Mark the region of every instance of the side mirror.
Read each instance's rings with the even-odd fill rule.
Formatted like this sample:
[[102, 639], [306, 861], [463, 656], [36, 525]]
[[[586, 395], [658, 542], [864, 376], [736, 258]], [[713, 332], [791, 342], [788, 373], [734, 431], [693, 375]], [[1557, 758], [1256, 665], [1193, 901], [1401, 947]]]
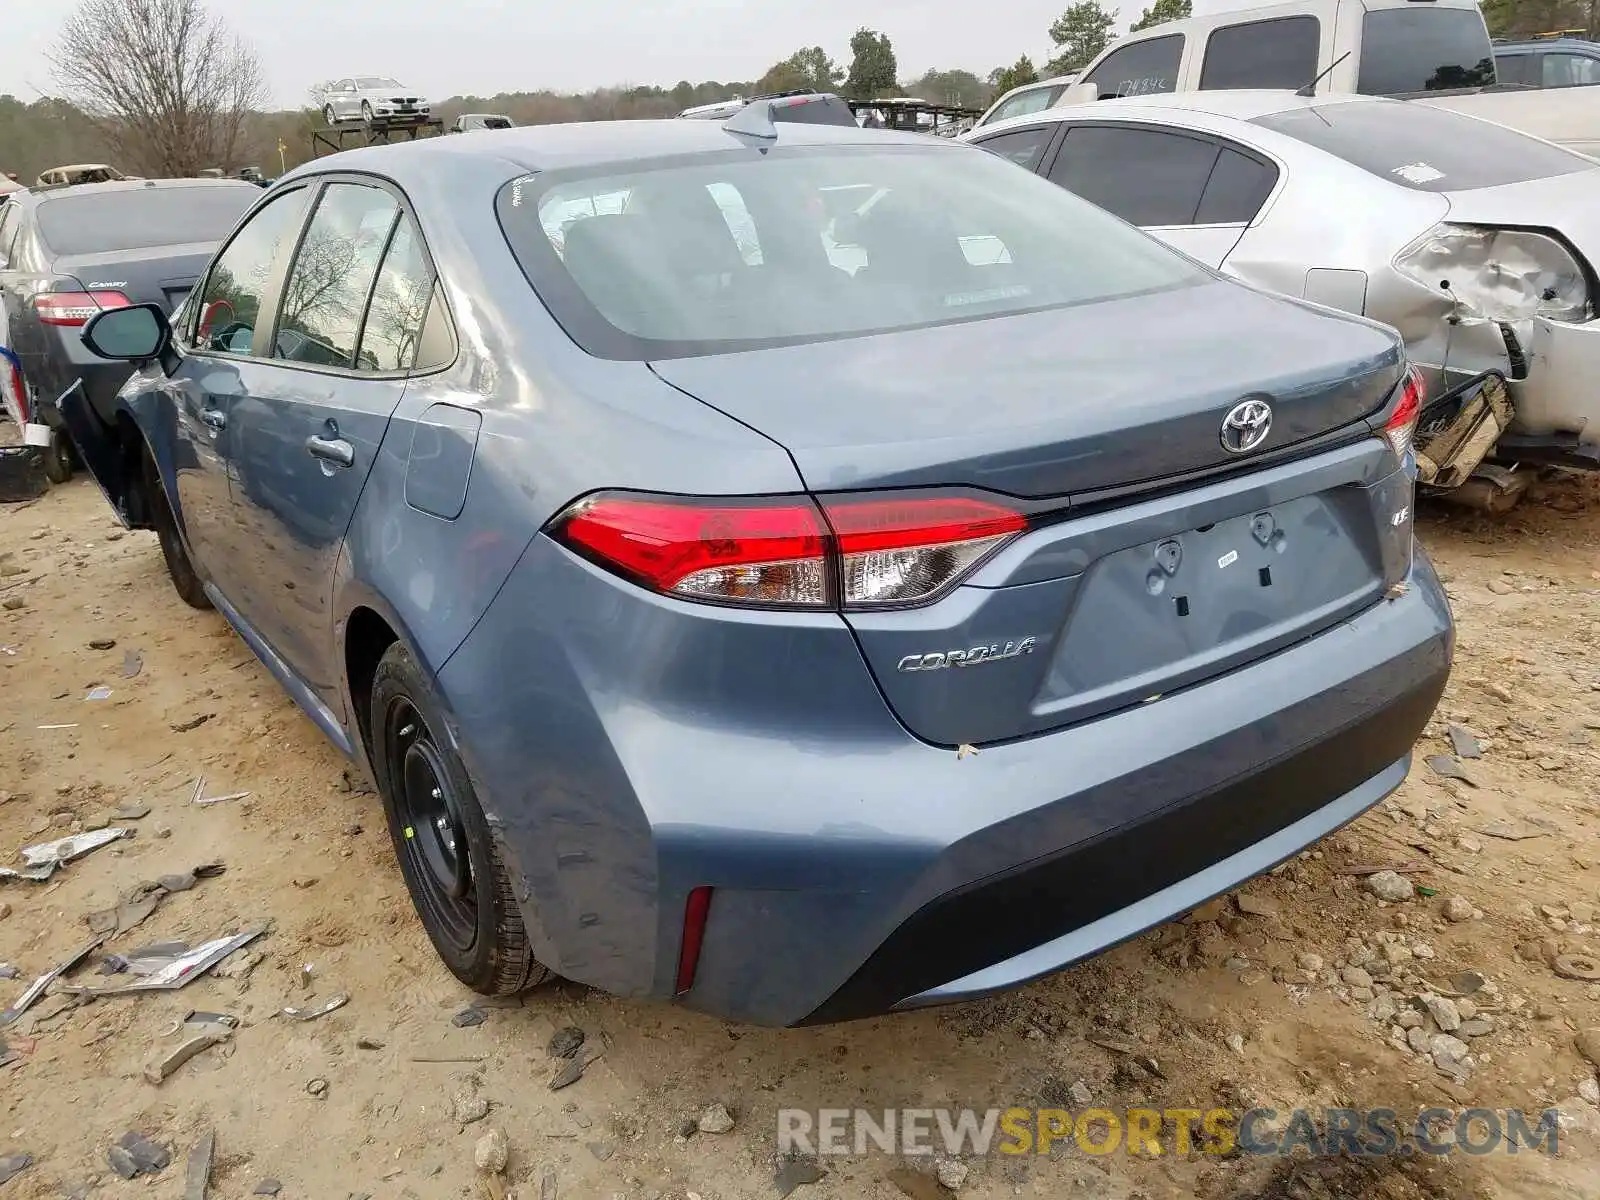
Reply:
[[1100, 98], [1098, 86], [1092, 83], [1078, 83], [1065, 88], [1053, 106], [1058, 107], [1094, 102]]
[[86, 325], [81, 336], [82, 343], [94, 354], [105, 359], [138, 362], [147, 361], [162, 355], [170, 343], [171, 329], [168, 318], [156, 304], [141, 304], [135, 306], [106, 310], [96, 314]]

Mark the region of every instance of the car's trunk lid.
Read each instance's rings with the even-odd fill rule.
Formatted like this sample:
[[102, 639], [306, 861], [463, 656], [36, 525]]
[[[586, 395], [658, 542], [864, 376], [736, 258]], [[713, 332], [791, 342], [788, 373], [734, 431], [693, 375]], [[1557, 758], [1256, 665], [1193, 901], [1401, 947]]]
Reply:
[[76, 280], [87, 292], [114, 291], [123, 293], [134, 303], [156, 303], [171, 313], [189, 293], [215, 252], [215, 243], [205, 242], [75, 256], [62, 256], [54, 262], [55, 273]]
[[1273, 410], [1272, 428], [1257, 453], [1282, 448], [1358, 421], [1381, 408], [1401, 373], [1403, 351], [1397, 336], [1368, 321], [1340, 317], [1231, 282], [1218, 281], [1157, 294], [1026, 315], [724, 355], [658, 361], [651, 365], [665, 381], [769, 436], [791, 452], [808, 487], [816, 491], [931, 485], [970, 485], [1025, 497], [1050, 497], [1152, 481], [1243, 459], [1221, 443], [1222, 420], [1246, 397], [1264, 398]]
[[[776, 439], [791, 452], [814, 491], [926, 485], [968, 485], [1024, 497], [1048, 497], [1034, 526], [943, 599], [898, 611], [845, 613], [883, 695], [910, 731], [935, 745], [983, 744], [1036, 734], [1157, 698], [1312, 637], [1375, 602], [1405, 573], [1410, 543], [1410, 482], [1387, 445], [1362, 419], [1377, 415], [1400, 376], [1402, 355], [1396, 337], [1381, 328], [1228, 283], [1080, 309], [898, 334], [654, 365], [665, 379]], [[1265, 396], [1276, 411], [1266, 449], [1315, 439], [1319, 450], [1180, 489], [1134, 488], [1136, 500], [1073, 508], [1071, 497], [1254, 458], [1223, 450], [1223, 416], [1250, 395]], [[1364, 435], [1346, 444], [1317, 436], [1347, 425]]]

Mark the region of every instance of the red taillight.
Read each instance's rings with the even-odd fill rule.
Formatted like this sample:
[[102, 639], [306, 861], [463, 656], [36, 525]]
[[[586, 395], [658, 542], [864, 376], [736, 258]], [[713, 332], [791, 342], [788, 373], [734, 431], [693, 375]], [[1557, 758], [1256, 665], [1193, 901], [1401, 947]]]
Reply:
[[551, 533], [561, 542], [592, 561], [651, 589], [691, 599], [746, 605], [801, 607], [872, 607], [925, 602], [946, 591], [1004, 543], [1027, 527], [1026, 517], [1001, 503], [964, 495], [916, 494], [824, 498], [820, 506], [806, 497], [686, 499], [605, 492], [578, 503], [557, 522]]
[[33, 299], [34, 308], [41, 323], [56, 326], [82, 326], [100, 311], [131, 306], [131, 300], [119, 291], [94, 291], [90, 292], [57, 292], [36, 294]]
[[828, 603], [826, 532], [820, 513], [808, 499], [695, 501], [614, 494], [597, 496], [576, 506], [562, 521], [558, 536], [574, 549], [645, 586], [691, 598], [746, 604], [820, 606]]
[[713, 889], [709, 886], [700, 886], [691, 890], [686, 901], [675, 992], [680, 995], [690, 990], [694, 982], [703, 943]]
[[1426, 386], [1420, 369], [1414, 365], [1409, 365], [1400, 385], [1400, 397], [1394, 409], [1386, 420], [1383, 432], [1397, 455], [1403, 457], [1411, 446], [1412, 438], [1426, 399]]
[[1027, 528], [1026, 518], [1016, 511], [986, 500], [957, 496], [866, 499], [824, 503], [824, 510], [836, 536], [841, 565], [841, 584], [845, 606], [899, 604], [930, 598], [955, 582], [1006, 540]]

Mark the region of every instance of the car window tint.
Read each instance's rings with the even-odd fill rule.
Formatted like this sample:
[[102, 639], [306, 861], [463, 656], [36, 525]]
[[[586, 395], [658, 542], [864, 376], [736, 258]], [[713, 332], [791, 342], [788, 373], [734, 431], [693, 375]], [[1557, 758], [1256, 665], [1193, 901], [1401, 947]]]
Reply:
[[1547, 88], [1600, 85], [1600, 59], [1575, 54], [1547, 52], [1543, 55], [1542, 72], [1542, 85]]
[[578, 344], [603, 357], [633, 359], [702, 355], [980, 320], [1195, 284], [1203, 277], [1192, 264], [1060, 189], [990, 154], [928, 138], [928, 145], [779, 146], [758, 157], [733, 151], [597, 171], [571, 167], [504, 184], [495, 206], [508, 242], [539, 297]]
[[1538, 55], [1525, 53], [1497, 55], [1495, 61], [1498, 79], [1501, 84], [1514, 84], [1535, 87], [1543, 86], [1540, 74]]
[[1321, 29], [1316, 16], [1304, 15], [1223, 26], [1213, 30], [1207, 41], [1199, 86], [1200, 90], [1277, 88], [1298, 89], [1317, 77]]
[[52, 198], [38, 204], [37, 217], [41, 238], [55, 253], [71, 255], [114, 253], [126, 250], [222, 241], [261, 192], [251, 184], [230, 182], [195, 186], [165, 186], [128, 188]]
[[973, 142], [980, 148], [1031, 170], [1036, 167], [1053, 130], [1051, 126], [1038, 126], [1027, 129], [1012, 131]]
[[1275, 185], [1277, 177], [1277, 168], [1225, 146], [1221, 151], [1207, 183], [1195, 219], [1196, 224], [1248, 223], [1253, 220]]
[[1595, 169], [1594, 160], [1505, 127], [1442, 108], [1405, 101], [1334, 101], [1312, 107], [1291, 110], [1255, 118], [1253, 123], [1294, 138], [1393, 183], [1417, 190], [1443, 192], [1498, 186]]
[[260, 315], [260, 306], [278, 257], [298, 232], [308, 201], [308, 188], [297, 188], [273, 198], [247, 221], [212, 265], [196, 310], [198, 325], [192, 343], [202, 348], [241, 354], [251, 354], [252, 336]]
[[359, 366], [364, 369], [383, 371], [406, 370], [417, 364], [418, 346], [433, 290], [433, 280], [418, 232], [410, 218], [402, 215], [377, 276], [360, 343]]
[[1049, 107], [1063, 93], [1064, 85], [1053, 85], [1048, 87], [1032, 88], [1006, 100], [989, 119], [988, 123], [1041, 111]]
[[1369, 11], [1363, 15], [1357, 92], [1368, 95], [1398, 95], [1427, 91], [1489, 86], [1497, 82], [1493, 53], [1483, 16], [1477, 8], [1441, 9], [1427, 6]]
[[1096, 84], [1100, 96], [1124, 96], [1175, 92], [1185, 35], [1173, 34], [1130, 43], [1112, 52], [1093, 71], [1082, 78], [1079, 82]]
[[[273, 339], [273, 357], [321, 366], [350, 367], [356, 366], [356, 346], [368, 297], [399, 206], [391, 194], [377, 187], [347, 183], [327, 185], [313, 213], [286, 280]], [[367, 369], [377, 369], [365, 354], [360, 366]]]
[[1214, 144], [1185, 136], [1134, 127], [1080, 126], [1071, 128], [1049, 170], [1049, 179], [1133, 224], [1143, 226], [1187, 225], [1193, 222], [1219, 150]]

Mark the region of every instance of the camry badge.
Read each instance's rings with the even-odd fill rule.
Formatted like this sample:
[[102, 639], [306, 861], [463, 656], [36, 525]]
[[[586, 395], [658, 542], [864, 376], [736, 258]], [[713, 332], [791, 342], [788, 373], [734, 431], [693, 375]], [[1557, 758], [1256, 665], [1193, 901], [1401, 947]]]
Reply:
[[1235, 454], [1246, 453], [1260, 446], [1268, 436], [1272, 422], [1272, 409], [1265, 401], [1257, 399], [1247, 399], [1235, 405], [1226, 415], [1221, 425], [1220, 440], [1223, 450]]

